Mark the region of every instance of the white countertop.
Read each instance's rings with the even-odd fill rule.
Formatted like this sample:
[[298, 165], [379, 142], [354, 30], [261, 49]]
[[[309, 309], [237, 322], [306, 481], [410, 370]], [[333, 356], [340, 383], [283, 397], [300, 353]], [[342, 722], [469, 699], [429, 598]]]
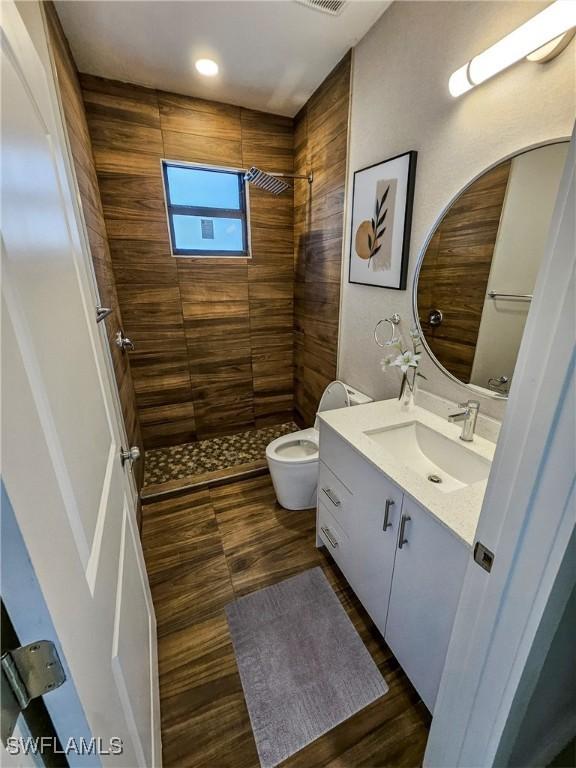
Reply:
[[[460, 445], [461, 423], [452, 423], [417, 405], [407, 411], [396, 398], [352, 407], [323, 412], [319, 414], [321, 421], [335, 431], [354, 449], [384, 473], [406, 493], [438, 519], [467, 545], [472, 547], [483, 500], [488, 480], [480, 481], [449, 493], [442, 492], [403, 463], [396, 461], [390, 453], [365, 434], [369, 431], [417, 421], [440, 433]], [[495, 444], [475, 434], [473, 442], [464, 444], [465, 448], [488, 460], [493, 461]]]

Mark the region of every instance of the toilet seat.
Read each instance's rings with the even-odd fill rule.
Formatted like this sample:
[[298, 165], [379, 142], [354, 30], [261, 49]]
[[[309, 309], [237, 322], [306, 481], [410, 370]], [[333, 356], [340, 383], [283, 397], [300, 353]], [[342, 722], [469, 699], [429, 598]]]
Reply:
[[300, 465], [313, 463], [318, 461], [319, 449], [319, 432], [313, 428], [310, 428], [280, 436], [269, 443], [266, 449], [267, 460], [295, 465]]

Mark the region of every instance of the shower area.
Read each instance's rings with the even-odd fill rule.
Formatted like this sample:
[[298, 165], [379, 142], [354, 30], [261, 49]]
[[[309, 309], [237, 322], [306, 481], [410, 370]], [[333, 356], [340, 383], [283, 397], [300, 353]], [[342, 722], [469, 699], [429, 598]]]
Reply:
[[[265, 450], [270, 440], [295, 430], [293, 391], [293, 279], [290, 273], [294, 254], [289, 242], [293, 227], [294, 183], [312, 184], [312, 176], [292, 173], [292, 120], [278, 120], [264, 128], [267, 134], [276, 137], [278, 157], [271, 153], [268, 161], [285, 170], [269, 172], [254, 166], [248, 169], [161, 160], [170, 248], [174, 258], [191, 258], [178, 290], [185, 296], [183, 314], [195, 433], [186, 442], [147, 448], [145, 458], [144, 495], [266, 471]], [[267, 271], [259, 270], [258, 250], [252, 219], [256, 217], [271, 253]], [[286, 242], [286, 252], [276, 247], [274, 232], [279, 234], [278, 243]]]
[[[56, 18], [50, 18], [64, 111], [102, 306], [112, 309], [105, 322], [130, 446], [139, 446], [142, 458], [132, 466], [143, 498], [191, 486], [266, 470], [265, 447], [275, 437], [312, 424], [318, 402], [326, 385], [336, 377], [336, 364], [351, 55], [347, 54], [294, 118], [122, 83], [78, 73]], [[238, 195], [246, 197], [245, 223], [232, 202], [224, 223], [209, 211], [182, 211], [178, 190], [166, 188], [166, 166], [212, 169], [239, 174]], [[225, 254], [213, 242], [222, 224], [238, 243]], [[192, 223], [177, 217], [189, 213], [196, 215], [202, 245], [185, 238]]]

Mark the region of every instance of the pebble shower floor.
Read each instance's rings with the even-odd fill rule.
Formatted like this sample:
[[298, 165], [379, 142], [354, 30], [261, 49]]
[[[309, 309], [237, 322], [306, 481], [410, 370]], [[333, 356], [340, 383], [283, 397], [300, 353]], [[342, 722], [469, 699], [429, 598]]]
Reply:
[[145, 485], [149, 485], [188, 478], [199, 474], [221, 470], [265, 459], [265, 450], [268, 443], [277, 437], [298, 430], [296, 423], [291, 422], [282, 424], [255, 429], [232, 435], [222, 436], [174, 446], [148, 450], [145, 455]]

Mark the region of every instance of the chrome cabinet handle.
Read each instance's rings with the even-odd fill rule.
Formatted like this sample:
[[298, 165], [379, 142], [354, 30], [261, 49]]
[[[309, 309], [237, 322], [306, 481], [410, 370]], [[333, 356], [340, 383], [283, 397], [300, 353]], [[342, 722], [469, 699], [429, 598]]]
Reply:
[[402, 549], [404, 544], [408, 543], [408, 540], [404, 538], [405, 528], [406, 522], [411, 520], [411, 517], [408, 515], [403, 515], [401, 519], [398, 548]]
[[116, 345], [123, 351], [132, 351], [136, 348], [133, 343], [129, 338], [125, 336], [123, 330], [120, 329], [116, 334], [115, 341]]
[[390, 509], [396, 502], [392, 499], [387, 499], [386, 502], [382, 530], [385, 532], [388, 528], [392, 526], [392, 522], [389, 522]]
[[120, 455], [122, 466], [124, 466], [127, 461], [133, 462], [139, 459], [141, 454], [140, 450], [138, 446], [133, 446], [127, 449], [121, 448]]
[[338, 547], [338, 543], [332, 536], [328, 528], [326, 527], [321, 527], [321, 529], [330, 544], [334, 549]]
[[330, 488], [322, 488], [323, 493], [326, 495], [333, 505], [337, 507], [341, 506], [341, 503], [339, 499], [338, 499]]

